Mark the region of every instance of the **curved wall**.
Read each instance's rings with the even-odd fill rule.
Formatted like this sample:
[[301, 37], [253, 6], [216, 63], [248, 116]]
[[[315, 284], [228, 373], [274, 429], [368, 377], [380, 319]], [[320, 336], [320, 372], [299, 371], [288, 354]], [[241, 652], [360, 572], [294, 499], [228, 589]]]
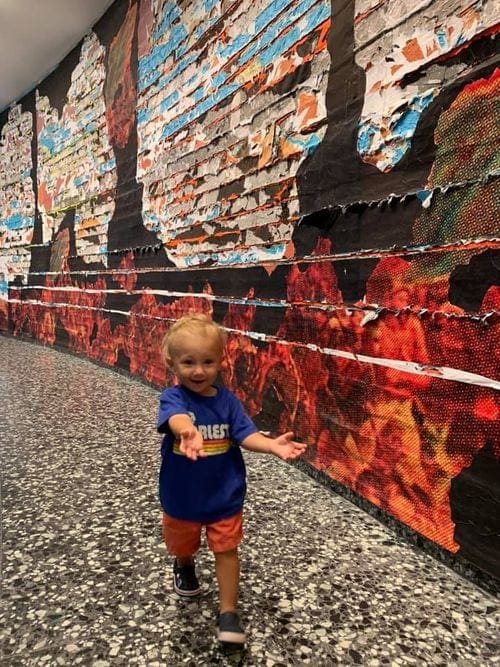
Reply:
[[396, 3], [385, 0], [257, 0], [189, 2], [134, 0], [114, 5], [75, 49], [39, 87], [0, 116], [0, 328], [17, 336], [31, 337], [127, 370], [160, 387], [173, 381], [159, 355], [159, 342], [170, 323], [189, 310], [209, 312], [229, 330], [224, 381], [238, 393], [263, 429], [291, 429], [309, 443], [308, 464], [443, 548], [498, 578], [499, 555], [498, 308], [500, 300], [498, 260], [498, 94], [500, 83], [494, 3], [445, 0]]

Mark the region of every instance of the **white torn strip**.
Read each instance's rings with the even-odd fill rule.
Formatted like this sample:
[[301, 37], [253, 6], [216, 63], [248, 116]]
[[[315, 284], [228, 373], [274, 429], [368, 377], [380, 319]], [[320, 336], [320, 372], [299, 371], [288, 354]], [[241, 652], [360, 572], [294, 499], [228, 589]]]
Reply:
[[[403, 360], [374, 357], [326, 347], [321, 347], [311, 343], [307, 344], [285, 340], [266, 334], [258, 332], [243, 331], [226, 327], [222, 327], [228, 332], [267, 342], [271, 342], [294, 347], [307, 349], [324, 355], [338, 357], [358, 362], [386, 367], [403, 372], [419, 375], [431, 376], [436, 378], [470, 384], [500, 391], [500, 382], [492, 378], [454, 368], [443, 366], [434, 366]], [[72, 308], [81, 310], [120, 314], [128, 318], [132, 313], [126, 311], [64, 303], [47, 303], [36, 300], [26, 300], [10, 299], [11, 303], [17, 303], [25, 305], [34, 305], [49, 308]], [[168, 321], [175, 321], [170, 318], [165, 318], [143, 313], [134, 312], [132, 317]]]
[[339, 357], [359, 362], [382, 366], [413, 374], [430, 376], [442, 379], [449, 380], [486, 387], [493, 389], [500, 390], [500, 382], [485, 376], [445, 366], [433, 366], [410, 361], [382, 358], [352, 353], [348, 351], [319, 346], [311, 343], [305, 344], [292, 341], [288, 341], [272, 336], [256, 332], [246, 332], [225, 327], [226, 331], [246, 336], [254, 339], [305, 348], [325, 355]]
[[[500, 314], [497, 310], [476, 313], [468, 312], [459, 313], [442, 310], [433, 310], [410, 305], [403, 308], [395, 309], [373, 303], [354, 303], [348, 304], [344, 302], [337, 303], [292, 301], [281, 299], [240, 297], [228, 295], [216, 295], [210, 292], [200, 292], [153, 289], [101, 288], [73, 286], [19, 285], [15, 287], [17, 292], [38, 290], [45, 292], [68, 292], [88, 294], [119, 294], [141, 296], [145, 294], [178, 298], [188, 297], [235, 305], [265, 307], [292, 307], [296, 306], [309, 310], [335, 311], [346, 310], [357, 312], [363, 312], [364, 316], [360, 323], [362, 327], [384, 314], [392, 314], [397, 316], [403, 313], [422, 317], [426, 315], [433, 317], [439, 315], [449, 319], [458, 319], [472, 321], [479, 321], [486, 325], [492, 316]], [[113, 273], [118, 278], [133, 275], [136, 271], [120, 270]]]

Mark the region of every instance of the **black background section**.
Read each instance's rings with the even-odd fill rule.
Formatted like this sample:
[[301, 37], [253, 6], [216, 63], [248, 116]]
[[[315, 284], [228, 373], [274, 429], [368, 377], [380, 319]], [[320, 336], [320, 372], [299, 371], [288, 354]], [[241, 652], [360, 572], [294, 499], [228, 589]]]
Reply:
[[[360, 250], [398, 248], [412, 244], [412, 226], [421, 211], [421, 204], [415, 195], [402, 202], [396, 199], [391, 204], [385, 203], [380, 206], [369, 206], [365, 204], [352, 205], [344, 214], [338, 209], [327, 209], [303, 217], [300, 224], [294, 229], [293, 240], [298, 258], [310, 255], [319, 238], [330, 238], [332, 253], [353, 253]], [[366, 282], [379, 260], [375, 259], [354, 259], [334, 261], [334, 267], [339, 287], [345, 303], [351, 303], [363, 298], [366, 291]], [[404, 259], [412, 260], [410, 256]]]
[[[115, 210], [108, 229], [108, 249], [110, 253], [108, 264], [109, 268], [116, 268], [123, 257], [115, 251], [130, 248], [146, 248], [160, 244], [157, 235], [144, 227], [142, 213], [143, 186], [136, 181], [137, 157], [137, 117], [135, 117], [126, 146], [122, 149], [113, 144], [117, 173], [117, 185], [115, 201]], [[99, 21], [94, 30], [107, 51], [106, 64], [109, 57], [109, 50], [112, 42], [124, 23], [129, 7], [129, 3], [115, 3], [112, 7], [113, 11], [108, 13]], [[134, 265], [141, 269], [151, 267], [172, 266], [162, 248], [159, 252], [134, 252]], [[137, 32], [139, 17], [139, 7], [137, 7], [136, 24], [132, 43], [131, 64], [134, 87], [137, 81], [138, 51], [138, 39]], [[147, 285], [148, 281], [144, 274], [138, 274], [137, 289]], [[110, 295], [109, 308], [117, 307], [115, 295]]]
[[473, 257], [467, 265], [459, 265], [451, 272], [450, 281], [449, 298], [451, 302], [469, 312], [475, 312], [479, 311], [483, 299], [488, 289], [494, 285], [500, 285], [500, 251], [491, 249]]
[[460, 545], [460, 554], [466, 559], [500, 580], [500, 489], [499, 485], [500, 475], [500, 462], [493, 452], [493, 444], [489, 443], [477, 453], [470, 467], [463, 470], [451, 483], [450, 499], [452, 518], [456, 525], [454, 538]]
[[78, 44], [64, 59], [51, 74], [48, 75], [37, 87], [40, 97], [47, 96], [52, 107], [57, 108], [60, 117], [67, 100], [67, 95], [71, 82], [71, 76], [80, 59], [80, 55], [83, 39]]

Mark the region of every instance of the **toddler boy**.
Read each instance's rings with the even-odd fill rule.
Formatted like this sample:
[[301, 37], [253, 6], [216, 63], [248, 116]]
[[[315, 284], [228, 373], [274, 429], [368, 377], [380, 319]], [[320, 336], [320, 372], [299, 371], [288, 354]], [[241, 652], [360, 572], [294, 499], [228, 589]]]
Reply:
[[236, 396], [226, 388], [215, 386], [223, 355], [225, 337], [222, 329], [203, 314], [182, 316], [167, 332], [162, 345], [166, 361], [176, 374], [179, 384], [164, 390], [161, 395], [157, 430], [164, 434], [159, 482], [161, 503], [163, 510], [163, 532], [166, 547], [174, 557], [174, 589], [179, 595], [188, 597], [197, 595], [202, 591], [195, 572], [194, 557], [200, 545], [201, 530], [205, 527], [208, 546], [214, 553], [219, 595], [219, 613], [217, 621], [217, 638], [223, 644], [244, 646], [246, 638], [237, 610], [240, 568], [238, 550], [243, 534], [242, 512], [246, 488], [246, 473], [240, 446], [253, 451], [273, 454], [284, 460], [295, 459], [304, 452], [306, 445], [292, 440], [293, 434], [288, 432], [275, 438], [269, 438], [259, 432]]

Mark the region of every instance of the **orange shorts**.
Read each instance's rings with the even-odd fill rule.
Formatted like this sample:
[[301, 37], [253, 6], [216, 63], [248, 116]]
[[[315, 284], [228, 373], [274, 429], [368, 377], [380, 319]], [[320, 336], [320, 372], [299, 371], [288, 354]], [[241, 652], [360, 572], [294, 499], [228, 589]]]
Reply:
[[241, 510], [238, 514], [209, 524], [205, 524], [173, 518], [165, 513], [163, 515], [163, 535], [165, 544], [169, 552], [175, 557], [188, 557], [193, 555], [198, 551], [201, 541], [201, 531], [205, 525], [208, 546], [215, 554], [235, 549], [241, 542], [243, 535], [243, 514]]

